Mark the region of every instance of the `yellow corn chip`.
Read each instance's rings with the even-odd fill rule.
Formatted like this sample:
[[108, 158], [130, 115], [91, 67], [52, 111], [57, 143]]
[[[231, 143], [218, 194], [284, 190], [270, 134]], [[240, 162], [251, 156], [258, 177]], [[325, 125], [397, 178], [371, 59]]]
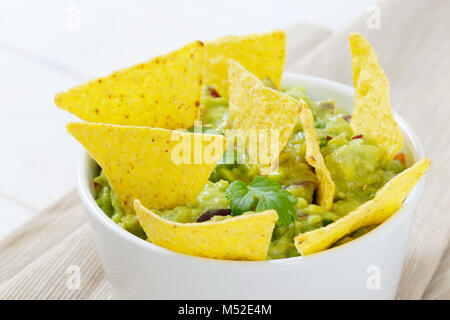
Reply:
[[353, 33], [350, 37], [350, 43], [352, 58], [353, 79], [355, 90], [355, 104], [352, 116], [351, 125], [354, 131], [358, 133], [366, 134], [371, 138], [385, 151], [387, 159], [391, 160], [402, 147], [403, 139], [399, 127], [396, 122], [390, 104], [390, 89], [388, 80], [383, 70], [379, 64], [376, 53], [366, 39], [360, 34]]
[[430, 165], [430, 160], [425, 158], [396, 176], [378, 191], [373, 199], [365, 203], [340, 219], [324, 227], [299, 235], [294, 239], [296, 247], [302, 255], [307, 255], [327, 249], [334, 243], [345, 236], [365, 226], [381, 224], [400, 208], [404, 200], [408, 194], [426, 172]]
[[305, 136], [306, 148], [306, 153], [305, 158], [309, 165], [315, 168], [315, 172], [318, 182], [317, 197], [317, 201], [320, 206], [329, 211], [332, 208], [335, 191], [335, 185], [325, 164], [324, 159], [320, 151], [320, 146], [318, 137], [314, 127], [314, 122], [311, 110], [306, 106], [302, 109], [300, 117]]
[[267, 77], [271, 80], [278, 89], [281, 83], [282, 73], [285, 62], [286, 52], [285, 48], [286, 38], [284, 31], [278, 30], [271, 32], [240, 37], [234, 36], [228, 36], [205, 42], [205, 58], [204, 83], [214, 87], [222, 97], [228, 97], [227, 65], [227, 61], [231, 59], [235, 60], [255, 75], [261, 80]]
[[59, 107], [68, 111], [87, 121], [91, 122], [141, 126], [158, 127], [170, 129], [187, 128], [191, 127], [198, 118], [200, 113], [200, 104], [202, 84], [202, 72], [204, 53], [203, 42], [197, 41], [175, 51], [135, 66], [115, 72], [109, 76], [91, 81], [69, 90], [68, 92], [57, 94], [54, 101]]
[[[307, 106], [303, 100], [297, 100], [281, 92], [265, 87], [259, 79], [236, 62], [231, 59], [228, 63], [229, 77], [229, 91], [230, 95], [229, 102], [229, 113], [230, 119], [233, 129], [238, 129], [251, 130], [249, 129], [265, 130], [273, 136], [274, 131], [278, 134], [278, 138], [276, 142], [277, 152], [270, 149], [273, 145], [268, 146], [268, 141], [263, 141], [259, 135], [257, 148], [259, 153], [258, 162], [260, 165], [260, 169], [263, 174], [268, 174], [273, 170], [280, 152], [286, 145], [292, 133], [302, 108]], [[262, 150], [267, 150], [269, 159], [265, 164], [260, 161]]]
[[272, 234], [278, 216], [275, 210], [269, 210], [257, 213], [239, 216], [216, 222], [190, 223], [181, 223], [165, 220], [142, 205], [139, 200], [135, 200], [134, 205], [141, 224], [149, 239], [153, 244], [178, 252], [191, 255], [216, 259], [239, 260], [264, 260], [266, 257]]
[[222, 157], [224, 149], [224, 137], [217, 135], [199, 134], [156, 128], [124, 126], [105, 124], [81, 123], [69, 123], [67, 127], [69, 132], [80, 142], [103, 169], [110, 183], [126, 213], [130, 214], [134, 213], [133, 200], [138, 198], [146, 206], [157, 209], [166, 209], [181, 205], [185, 205], [195, 200], [207, 181], [218, 160]]

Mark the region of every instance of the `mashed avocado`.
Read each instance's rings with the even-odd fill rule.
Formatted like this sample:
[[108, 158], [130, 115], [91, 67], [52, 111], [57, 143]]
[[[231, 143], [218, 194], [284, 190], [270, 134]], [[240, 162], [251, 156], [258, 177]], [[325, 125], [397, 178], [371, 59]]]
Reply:
[[[296, 199], [295, 210], [298, 218], [288, 225], [277, 225], [273, 233], [267, 259], [277, 259], [298, 256], [298, 252], [294, 245], [293, 239], [296, 235], [322, 227], [338, 219], [374, 197], [377, 190], [393, 177], [405, 169], [405, 165], [396, 159], [386, 164], [381, 149], [364, 136], [354, 134], [348, 121], [350, 116], [338, 107], [333, 100], [315, 102], [306, 95], [303, 87], [292, 86], [282, 89], [285, 93], [295, 98], [302, 98], [312, 111], [314, 116], [314, 124], [319, 138], [321, 151], [336, 187], [334, 203], [332, 209], [328, 211], [313, 203], [317, 182], [314, 171], [305, 161], [306, 148], [304, 134], [300, 122], [298, 122], [287, 145], [279, 156], [279, 168], [267, 177], [277, 182]], [[165, 219], [183, 223], [196, 222], [199, 217], [207, 213], [212, 216], [211, 222], [230, 218], [223, 209], [227, 209], [231, 206], [225, 194], [230, 183], [239, 179], [248, 183], [261, 174], [257, 165], [237, 164], [236, 160], [233, 164], [218, 164], [195, 202], [189, 205], [167, 210], [155, 212]], [[139, 237], [146, 239], [145, 234], [136, 216], [125, 214], [120, 205], [103, 172], [94, 179], [96, 190], [96, 200], [101, 209], [115, 222], [125, 229]], [[212, 128], [220, 134], [228, 125], [228, 101], [212, 89], [205, 88], [202, 102], [203, 108], [201, 120], [205, 128]], [[335, 243], [335, 246], [348, 242], [370, 231], [374, 227], [366, 227], [359, 230]], [[243, 155], [232, 155], [237, 158]]]

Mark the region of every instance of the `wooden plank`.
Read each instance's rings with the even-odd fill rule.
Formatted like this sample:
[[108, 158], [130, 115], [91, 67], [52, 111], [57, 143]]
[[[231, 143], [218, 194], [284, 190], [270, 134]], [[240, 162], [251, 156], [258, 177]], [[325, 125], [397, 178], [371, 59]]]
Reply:
[[450, 245], [449, 245], [443, 255], [439, 265], [434, 274], [432, 279], [429, 284], [423, 296], [423, 299], [430, 300], [450, 300]]
[[7, 281], [46, 252], [61, 243], [65, 237], [85, 223], [84, 209], [75, 190], [71, 190], [67, 195], [63, 196], [60, 200], [31, 219], [0, 242], [0, 283]]

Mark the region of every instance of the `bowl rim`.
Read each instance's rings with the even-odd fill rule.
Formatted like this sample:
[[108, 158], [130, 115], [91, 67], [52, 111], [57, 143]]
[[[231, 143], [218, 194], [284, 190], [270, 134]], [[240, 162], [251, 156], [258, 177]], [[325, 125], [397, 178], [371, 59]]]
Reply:
[[[103, 212], [97, 204], [90, 190], [91, 181], [87, 178], [90, 164], [93, 160], [88, 153], [84, 150], [77, 171], [77, 187], [79, 195], [90, 216], [111, 233], [123, 240], [131, 243], [142, 248], [150, 254], [158, 254], [176, 259], [205, 263], [232, 265], [253, 266], [266, 266], [283, 265], [297, 263], [307, 263], [307, 261], [325, 259], [334, 255], [342, 255], [354, 248], [365, 246], [368, 242], [385, 237], [385, 235], [395, 231], [396, 226], [404, 220], [408, 214], [414, 214], [414, 210], [407, 210], [415, 206], [422, 195], [425, 182], [424, 176], [408, 195], [400, 209], [396, 212], [387, 220], [377, 227], [359, 238], [339, 246], [309, 255], [303, 256], [279, 259], [259, 261], [245, 261], [223, 260], [193, 256], [173, 251], [153, 244], [136, 236], [122, 228], [118, 225]], [[294, 82], [298, 81], [333, 87], [345, 95], [354, 95], [354, 88], [341, 83], [326, 79], [308, 75], [285, 72], [283, 75], [283, 82]], [[415, 161], [425, 157], [424, 149], [418, 137], [414, 131], [405, 120], [394, 111], [395, 118], [400, 127], [410, 139], [412, 144], [411, 148], [415, 155]]]

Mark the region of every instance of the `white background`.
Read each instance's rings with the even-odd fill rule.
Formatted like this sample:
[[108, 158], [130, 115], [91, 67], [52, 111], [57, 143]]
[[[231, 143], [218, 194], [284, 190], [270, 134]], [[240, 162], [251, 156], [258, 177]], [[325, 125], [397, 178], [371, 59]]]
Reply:
[[65, 132], [64, 123], [76, 118], [55, 107], [53, 100], [54, 94], [94, 77], [105, 75], [115, 70], [147, 60], [155, 55], [169, 51], [191, 40], [205, 40], [228, 34], [245, 34], [292, 26], [301, 23], [316, 24], [336, 32], [347, 25], [376, 1], [362, 0], [294, 0], [276, 1], [250, 0], [184, 1], [180, 0], [164, 1], [77, 1], [55, 0], [27, 1], [21, 0], [9, 1], [1, 0], [0, 5], [0, 147], [0, 237], [4, 237], [15, 228], [73, 188], [75, 184], [76, 165], [80, 157], [81, 148], [74, 139]]

